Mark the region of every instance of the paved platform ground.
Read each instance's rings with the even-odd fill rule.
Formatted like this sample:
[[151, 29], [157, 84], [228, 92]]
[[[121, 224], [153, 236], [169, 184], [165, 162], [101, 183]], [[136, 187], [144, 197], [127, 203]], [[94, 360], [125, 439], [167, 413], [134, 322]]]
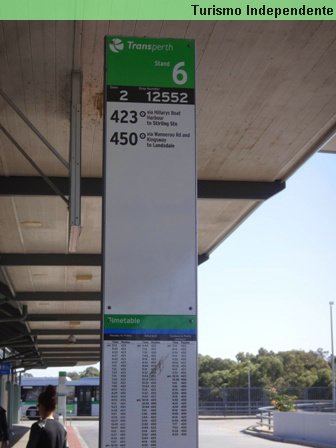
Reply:
[[[17, 425], [13, 425], [12, 431], [10, 431], [10, 448], [26, 448], [27, 443], [28, 443], [30, 427], [35, 422], [29, 421], [23, 421]], [[68, 441], [70, 448], [87, 448], [87, 446], [78, 433], [77, 429], [71, 425], [67, 425]]]
[[[281, 440], [275, 438], [270, 434], [258, 434], [255, 430], [251, 430], [251, 426], [256, 421], [244, 419], [225, 419], [201, 419], [199, 422], [199, 448], [221, 448], [225, 447], [230, 448], [301, 448], [305, 446], [309, 447], [322, 448], [322, 445]], [[95, 419], [86, 420], [79, 420], [68, 421], [67, 428], [70, 448], [98, 448], [98, 426], [99, 422]], [[11, 438], [10, 448], [26, 448], [29, 436], [29, 431], [31, 426], [34, 422], [23, 421], [18, 425], [14, 425], [13, 429], [14, 434]]]

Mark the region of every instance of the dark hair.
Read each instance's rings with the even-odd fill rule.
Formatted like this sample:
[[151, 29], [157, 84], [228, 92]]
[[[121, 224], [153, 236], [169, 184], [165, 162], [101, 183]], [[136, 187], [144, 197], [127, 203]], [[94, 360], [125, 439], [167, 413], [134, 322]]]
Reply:
[[39, 395], [38, 402], [41, 405], [43, 405], [47, 412], [50, 411], [54, 411], [56, 407], [56, 390], [54, 386], [50, 385], [46, 386], [46, 390]]

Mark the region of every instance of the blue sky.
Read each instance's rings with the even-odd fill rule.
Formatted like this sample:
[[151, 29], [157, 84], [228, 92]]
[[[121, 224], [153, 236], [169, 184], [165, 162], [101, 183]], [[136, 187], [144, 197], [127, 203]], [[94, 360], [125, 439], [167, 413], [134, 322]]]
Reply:
[[260, 347], [275, 351], [295, 349], [314, 350], [320, 347], [330, 352], [331, 347], [329, 301], [336, 298], [336, 234], [335, 230], [336, 214], [336, 155], [326, 154], [316, 154], [289, 179], [285, 190], [262, 204], [212, 255], [209, 261], [199, 267], [199, 353], [234, 359], [238, 351], [256, 353]]
[[[256, 353], [260, 347], [275, 351], [296, 349], [315, 350], [320, 347], [327, 351], [331, 351], [329, 301], [336, 300], [336, 155], [316, 154], [307, 162], [288, 180], [286, 189], [264, 203], [217, 248], [208, 261], [199, 267], [198, 280], [199, 352], [217, 357], [234, 359], [238, 352]], [[34, 376], [56, 375], [61, 368], [33, 371]], [[69, 371], [82, 371], [84, 367], [65, 368]], [[334, 309], [334, 320], [336, 328], [336, 309]]]

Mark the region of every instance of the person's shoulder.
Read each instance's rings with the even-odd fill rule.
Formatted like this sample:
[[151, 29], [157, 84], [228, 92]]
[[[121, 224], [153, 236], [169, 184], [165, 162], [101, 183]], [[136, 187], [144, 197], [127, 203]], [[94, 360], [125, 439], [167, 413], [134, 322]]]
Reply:
[[60, 424], [60, 421], [55, 419], [49, 419], [47, 420], [53, 423], [53, 424], [63, 426], [61, 422]]
[[37, 428], [40, 429], [39, 422], [40, 424], [40, 420], [39, 420], [35, 422], [31, 425], [31, 430], [33, 430]]
[[47, 424], [56, 428], [61, 428], [65, 430], [64, 426], [61, 423], [54, 419], [47, 419]]

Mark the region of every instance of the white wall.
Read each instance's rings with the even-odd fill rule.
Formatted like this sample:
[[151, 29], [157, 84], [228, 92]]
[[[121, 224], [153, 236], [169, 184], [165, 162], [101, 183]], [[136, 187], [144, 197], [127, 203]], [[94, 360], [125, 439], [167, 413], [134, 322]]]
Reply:
[[287, 439], [291, 439], [303, 441], [328, 443], [335, 446], [336, 440], [336, 413], [303, 412], [303, 411], [284, 412], [274, 411], [274, 436], [283, 437]]

